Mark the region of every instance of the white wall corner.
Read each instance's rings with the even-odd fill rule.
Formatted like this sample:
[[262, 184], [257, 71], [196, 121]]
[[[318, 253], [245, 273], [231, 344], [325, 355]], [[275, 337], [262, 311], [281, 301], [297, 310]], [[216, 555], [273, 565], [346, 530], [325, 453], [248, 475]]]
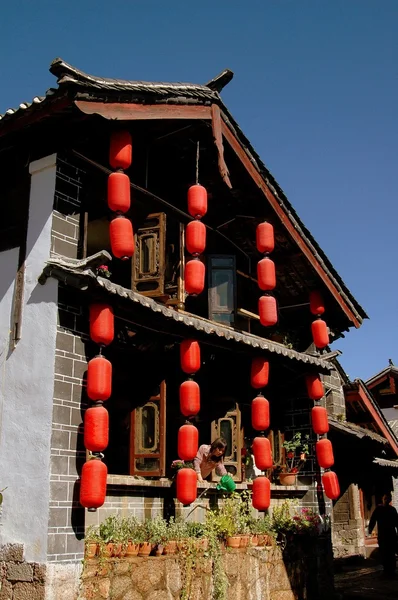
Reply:
[[32, 162], [29, 165], [29, 172], [31, 175], [40, 171], [56, 166], [57, 153], [55, 153]]

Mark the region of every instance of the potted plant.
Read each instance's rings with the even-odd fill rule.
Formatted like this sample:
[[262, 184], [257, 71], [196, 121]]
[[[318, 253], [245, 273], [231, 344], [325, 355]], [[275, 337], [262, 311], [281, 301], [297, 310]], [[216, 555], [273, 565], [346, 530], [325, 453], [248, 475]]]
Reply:
[[182, 551], [186, 545], [186, 541], [188, 537], [187, 523], [181, 517], [177, 517], [177, 519], [171, 518], [169, 522], [169, 530], [168, 535], [170, 540], [175, 540], [177, 549]]
[[303, 439], [301, 432], [296, 432], [290, 440], [285, 440], [282, 445], [285, 450], [286, 456], [286, 464], [282, 472], [279, 473], [279, 480], [282, 485], [295, 485], [296, 481], [297, 473], [301, 470], [305, 463], [307, 455], [309, 451], [309, 435], [306, 435]]
[[144, 542], [142, 529], [141, 525], [135, 517], [129, 517], [123, 521], [122, 529], [123, 539], [123, 543], [125, 546], [125, 550], [126, 556], [136, 556], [138, 555], [140, 543]]
[[100, 545], [101, 539], [99, 533], [98, 527], [93, 525], [87, 529], [85, 536], [85, 557], [89, 559], [94, 558], [97, 554]]
[[188, 538], [194, 540], [194, 544], [196, 549], [206, 551], [208, 546], [208, 540], [205, 536], [205, 529], [203, 523], [193, 522], [187, 522], [187, 532]]
[[168, 536], [167, 522], [160, 516], [158, 516], [153, 519], [148, 519], [145, 523], [145, 529], [147, 533], [147, 541], [151, 543], [152, 547], [156, 556], [159, 556], [163, 554], [164, 545], [167, 540]]
[[[98, 529], [99, 533], [100, 541], [100, 552], [101, 556], [105, 557], [109, 557], [114, 556], [120, 551], [119, 544], [121, 547], [121, 543], [118, 538], [119, 527], [118, 518], [114, 515], [110, 515], [100, 524]], [[115, 549], [115, 543], [119, 543]]]

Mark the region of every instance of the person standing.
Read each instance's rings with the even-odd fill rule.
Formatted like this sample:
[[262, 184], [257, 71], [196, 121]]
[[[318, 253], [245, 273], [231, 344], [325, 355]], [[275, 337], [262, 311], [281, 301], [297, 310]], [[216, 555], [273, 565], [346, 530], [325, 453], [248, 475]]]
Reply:
[[395, 556], [397, 544], [398, 526], [398, 514], [396, 509], [391, 505], [392, 497], [389, 492], [382, 497], [382, 504], [378, 505], [372, 513], [368, 529], [370, 535], [377, 523], [377, 529], [378, 543], [383, 567], [385, 575], [394, 575], [396, 566], [396, 560]]

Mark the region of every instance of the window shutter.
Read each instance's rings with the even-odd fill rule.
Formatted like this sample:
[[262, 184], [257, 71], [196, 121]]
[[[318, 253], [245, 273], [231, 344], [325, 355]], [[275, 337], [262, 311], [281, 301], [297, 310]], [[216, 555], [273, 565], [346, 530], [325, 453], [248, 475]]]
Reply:
[[166, 217], [165, 213], [153, 213], [148, 216], [142, 227], [137, 230], [136, 235], [136, 248], [132, 265], [132, 289], [146, 296], [155, 297], [164, 295], [165, 291], [165, 256], [166, 234]]

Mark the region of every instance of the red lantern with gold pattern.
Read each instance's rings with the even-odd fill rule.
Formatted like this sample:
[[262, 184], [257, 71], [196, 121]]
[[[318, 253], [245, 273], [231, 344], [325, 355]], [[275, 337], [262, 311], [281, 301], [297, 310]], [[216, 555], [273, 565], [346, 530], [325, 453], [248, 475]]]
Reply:
[[195, 501], [197, 494], [197, 477], [196, 473], [193, 469], [187, 468], [182, 468], [177, 472], [176, 483], [176, 491], [177, 499], [184, 505], [188, 505]]
[[81, 474], [80, 489], [80, 504], [84, 507], [90, 509], [96, 509], [100, 507], [104, 504], [106, 495], [107, 471], [106, 465], [100, 459], [92, 459], [84, 463]]
[[188, 190], [188, 211], [191, 216], [196, 219], [201, 218], [206, 214], [207, 210], [207, 190], [202, 186], [198, 184], [191, 186]]
[[112, 254], [117, 258], [122, 260], [126, 260], [131, 257], [134, 253], [135, 246], [133, 229], [131, 221], [125, 217], [119, 216], [111, 220], [109, 230]]
[[114, 172], [109, 175], [108, 180], [108, 206], [111, 211], [118, 213], [124, 213], [129, 210], [131, 201], [130, 188], [130, 180], [128, 176], [121, 172]]
[[254, 508], [260, 511], [264, 511], [268, 509], [270, 505], [271, 495], [271, 489], [270, 482], [268, 478], [264, 476], [259, 476], [254, 479], [252, 489], [252, 504]]
[[109, 433], [109, 416], [108, 412], [104, 406], [100, 405], [98, 406], [90, 407], [85, 411], [84, 418], [84, 445], [86, 449], [92, 452], [102, 452], [108, 447]]
[[194, 380], [188, 380], [183, 382], [180, 386], [179, 394], [180, 402], [180, 410], [183, 415], [187, 417], [195, 416], [200, 410], [200, 387]]
[[309, 295], [310, 303], [310, 310], [313, 315], [320, 315], [324, 313], [325, 312], [325, 308], [322, 296], [320, 292], [315, 290], [310, 292], [310, 297]]
[[106, 346], [112, 342], [114, 338], [114, 313], [111, 305], [103, 303], [95, 303], [90, 305], [89, 310], [90, 334], [91, 339], [98, 344]]
[[335, 472], [331, 471], [326, 471], [322, 476], [322, 482], [326, 496], [332, 500], [336, 500], [340, 495], [340, 488], [338, 478]]
[[329, 337], [328, 330], [325, 320], [319, 319], [314, 321], [311, 325], [312, 335], [314, 343], [317, 348], [321, 349], [329, 344]]
[[257, 279], [259, 287], [261, 290], [265, 291], [274, 289], [276, 285], [276, 278], [275, 265], [273, 261], [269, 258], [265, 257], [258, 262], [257, 267]]
[[180, 347], [180, 356], [181, 368], [185, 373], [190, 374], [194, 374], [200, 369], [201, 363], [200, 347], [198, 341], [191, 339], [186, 339], [181, 342]]
[[274, 249], [274, 229], [272, 225], [267, 222], [263, 222], [258, 225], [256, 229], [256, 246], [258, 251], [263, 254], [264, 253], [272, 252]]
[[181, 460], [188, 461], [192, 461], [196, 457], [198, 449], [198, 441], [199, 437], [198, 430], [194, 425], [190, 424], [185, 424], [179, 428], [178, 435], [178, 455]]
[[188, 252], [193, 256], [197, 256], [203, 253], [206, 247], [206, 227], [200, 220], [190, 221], [186, 227], [186, 247]]
[[125, 131], [116, 131], [111, 134], [109, 158], [110, 165], [115, 169], [126, 169], [130, 167], [132, 160], [132, 139], [130, 133], [124, 130]]
[[320, 467], [325, 468], [330, 468], [334, 463], [334, 458], [332, 445], [329, 439], [324, 438], [316, 442], [316, 446], [315, 446], [317, 461]]
[[260, 431], [264, 431], [268, 429], [270, 424], [270, 417], [269, 402], [263, 395], [259, 395], [253, 399], [251, 406], [251, 413], [252, 425], [255, 430]]
[[276, 324], [278, 320], [277, 307], [276, 299], [272, 296], [265, 295], [265, 296], [260, 297], [258, 306], [259, 308], [260, 323], [264, 326], [272, 326]]
[[326, 434], [329, 430], [328, 416], [326, 408], [319, 406], [313, 406], [311, 413], [312, 427], [314, 432], [318, 435], [322, 435]]
[[90, 360], [88, 364], [87, 377], [87, 394], [90, 399], [94, 401], [106, 401], [111, 396], [112, 388], [112, 364], [106, 358], [101, 355], [99, 355]]
[[252, 447], [255, 460], [256, 467], [262, 471], [266, 470], [272, 467], [273, 463], [270, 442], [267, 438], [263, 437], [255, 437], [253, 441]]
[[321, 379], [318, 374], [308, 374], [306, 377], [306, 381], [307, 391], [309, 398], [313, 400], [320, 400], [324, 395], [324, 387]]
[[268, 384], [269, 378], [269, 362], [262, 357], [259, 356], [252, 359], [251, 368], [251, 375], [250, 379], [251, 385], [254, 389], [260, 389], [264, 387]]

